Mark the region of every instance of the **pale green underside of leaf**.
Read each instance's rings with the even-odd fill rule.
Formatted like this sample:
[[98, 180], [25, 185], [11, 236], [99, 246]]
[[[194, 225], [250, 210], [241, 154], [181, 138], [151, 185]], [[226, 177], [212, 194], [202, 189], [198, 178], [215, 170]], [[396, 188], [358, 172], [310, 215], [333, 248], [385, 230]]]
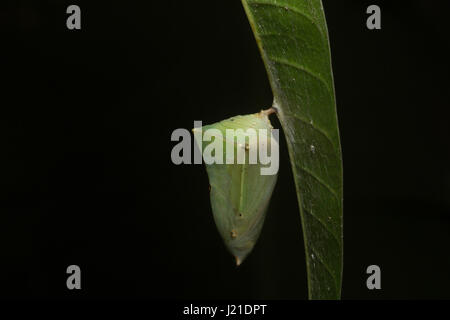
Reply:
[[342, 206], [343, 198], [341, 150], [336, 112], [334, 88], [327, 27], [321, 0], [242, 0], [265, 64], [274, 96], [274, 103], [286, 137], [296, 186], [305, 243], [309, 298], [314, 299], [339, 299], [341, 294], [343, 254], [343, 227]]

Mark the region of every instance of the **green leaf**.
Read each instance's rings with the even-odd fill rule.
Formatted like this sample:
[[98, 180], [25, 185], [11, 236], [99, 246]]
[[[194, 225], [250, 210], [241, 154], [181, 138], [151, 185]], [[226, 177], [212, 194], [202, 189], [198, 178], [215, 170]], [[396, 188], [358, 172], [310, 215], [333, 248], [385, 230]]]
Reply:
[[342, 207], [343, 197], [342, 174], [342, 159], [336, 111], [334, 88], [327, 27], [323, 7], [320, 0], [241, 0], [245, 9], [267, 70], [274, 97], [274, 105], [286, 136], [298, 199], [305, 245], [309, 299], [339, 299], [341, 295], [343, 255], [343, 224]]

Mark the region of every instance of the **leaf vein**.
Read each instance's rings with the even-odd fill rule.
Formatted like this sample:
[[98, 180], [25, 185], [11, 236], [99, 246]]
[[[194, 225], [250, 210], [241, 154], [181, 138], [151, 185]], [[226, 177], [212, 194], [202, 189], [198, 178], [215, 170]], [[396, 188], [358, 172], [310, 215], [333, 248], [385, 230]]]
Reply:
[[319, 127], [316, 126], [307, 120], [300, 116], [294, 113], [286, 113], [285, 115], [296, 119], [308, 125], [309, 125], [315, 130], [320, 133], [335, 147], [335, 144], [331, 138], [329, 137], [327, 132]]
[[334, 281], [335, 289], [338, 288], [337, 281], [337, 279], [334, 273], [332, 272], [331, 272], [330, 268], [324, 261], [322, 257], [318, 254], [316, 250], [315, 250], [311, 247], [309, 247], [309, 250], [316, 256], [318, 261], [325, 267], [325, 269], [330, 275]]
[[300, 38], [298, 34], [294, 34], [276, 33], [259, 33], [259, 36], [263, 38], [272, 37], [278, 37], [282, 38], [284, 37], [292, 39], [294, 41], [300, 40], [301, 41], [307, 46], [309, 50], [314, 51], [320, 54], [321, 52], [321, 50], [310, 45], [305, 39], [301, 38]]
[[337, 242], [339, 246], [341, 242], [342, 241], [339, 241], [338, 237], [335, 235], [323, 221], [309, 210], [303, 205], [302, 206], [303, 210], [311, 216], [315, 218], [321, 225], [322, 223], [322, 225], [326, 231], [330, 233]]
[[327, 183], [324, 181], [311, 171], [305, 167], [298, 165], [297, 167], [312, 177], [318, 182], [322, 185], [332, 194], [333, 194], [337, 201], [339, 202], [339, 198], [336, 191]]
[[272, 56], [268, 56], [268, 59], [272, 60], [273, 62], [294, 68], [310, 75], [317, 80], [323, 83], [324, 84], [326, 89], [331, 96], [333, 94], [327, 82], [320, 76], [316, 73], [310, 70], [304, 66], [298, 64], [290, 61]]
[[303, 17], [313, 24], [317, 30], [318, 30], [322, 37], [323, 39], [324, 35], [322, 29], [318, 26], [315, 20], [310, 16], [297, 8], [285, 4], [283, 5], [278, 3], [274, 3], [261, 1], [248, 1], [249, 6], [250, 5], [259, 6], [271, 6], [277, 8], [288, 10]]

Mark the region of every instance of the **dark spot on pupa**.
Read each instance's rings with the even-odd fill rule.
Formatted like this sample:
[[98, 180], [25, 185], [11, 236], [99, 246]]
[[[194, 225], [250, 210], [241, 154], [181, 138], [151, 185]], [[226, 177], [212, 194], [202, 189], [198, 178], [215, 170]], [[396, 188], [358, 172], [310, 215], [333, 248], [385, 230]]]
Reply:
[[237, 215], [241, 218], [243, 217], [243, 214], [241, 212]]

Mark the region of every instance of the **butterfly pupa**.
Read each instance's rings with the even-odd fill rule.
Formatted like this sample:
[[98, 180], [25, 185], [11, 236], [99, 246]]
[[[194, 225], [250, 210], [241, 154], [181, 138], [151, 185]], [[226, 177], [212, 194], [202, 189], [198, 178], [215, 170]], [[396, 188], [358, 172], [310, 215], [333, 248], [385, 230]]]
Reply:
[[[267, 168], [267, 163], [263, 163], [260, 158], [259, 148], [265, 148], [278, 151], [278, 135], [273, 135], [273, 128], [268, 117], [275, 109], [270, 109], [254, 114], [233, 117], [208, 126], [193, 129], [197, 145], [202, 152], [210, 184], [210, 199], [214, 220], [218, 230], [227, 248], [235, 258], [236, 264], [240, 265], [252, 250], [261, 232], [269, 202], [276, 183], [278, 170], [273, 174], [262, 174], [262, 168]], [[205, 135], [212, 129], [222, 137], [211, 138], [211, 144], [217, 139], [222, 139], [222, 163], [208, 161], [205, 157], [209, 142], [203, 142]], [[248, 129], [253, 129], [257, 134], [256, 139], [252, 139], [248, 134]], [[257, 162], [251, 160], [251, 152], [257, 150]], [[228, 129], [234, 130], [235, 134], [231, 139], [227, 135]], [[233, 149], [231, 160], [227, 147]], [[214, 154], [216, 160], [221, 157]], [[243, 162], [242, 154], [246, 155]], [[238, 152], [241, 152], [240, 162]]]

